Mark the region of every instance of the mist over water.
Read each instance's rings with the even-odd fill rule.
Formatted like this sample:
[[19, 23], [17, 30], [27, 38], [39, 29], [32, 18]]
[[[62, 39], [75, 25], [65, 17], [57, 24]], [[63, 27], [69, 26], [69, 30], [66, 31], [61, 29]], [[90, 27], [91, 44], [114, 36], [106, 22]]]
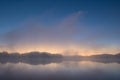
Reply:
[[[67, 14], [56, 22], [56, 21], [51, 22], [51, 18], [47, 17], [51, 15], [49, 13], [49, 11], [47, 14], [43, 12], [44, 16], [40, 15], [40, 16], [44, 17], [39, 19], [39, 17], [37, 16], [38, 18], [32, 18], [27, 20], [27, 19], [19, 24], [16, 25], [16, 28], [13, 28], [6, 32], [2, 34], [0, 34], [0, 51], [16, 52], [25, 53], [23, 52], [37, 51], [55, 53], [59, 53], [67, 55], [75, 55], [73, 54], [80, 55], [85, 55], [100, 54], [105, 53], [114, 54], [119, 52], [119, 43], [118, 41], [117, 45], [112, 43], [116, 43], [113, 41], [112, 42], [108, 41], [110, 33], [109, 34], [105, 31], [100, 29], [95, 28], [91, 30], [89, 27], [85, 26], [85, 23], [86, 22], [82, 23], [82, 17], [87, 16], [87, 15], [88, 14], [83, 11], [75, 11], [75, 12]], [[48, 20], [48, 22], [44, 22], [44, 18], [46, 21], [46, 17]], [[52, 16], [53, 19], [56, 16]]]
[[53, 62], [45, 64], [39, 64], [37, 65], [25, 63], [20, 62], [18, 63], [8, 63], [10, 62], [3, 64], [4, 63], [0, 63], [0, 80], [120, 80], [120, 64], [114, 62], [112, 63], [92, 62], [94, 61], [63, 61], [59, 62]]
[[0, 80], [120, 80], [120, 0], [0, 0]]

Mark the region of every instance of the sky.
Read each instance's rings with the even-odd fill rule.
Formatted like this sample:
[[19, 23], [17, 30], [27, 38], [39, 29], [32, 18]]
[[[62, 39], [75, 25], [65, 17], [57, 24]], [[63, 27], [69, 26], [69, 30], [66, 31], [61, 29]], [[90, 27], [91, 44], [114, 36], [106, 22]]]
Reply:
[[33, 51], [56, 53], [67, 55], [86, 55], [107, 54], [115, 54], [120, 52], [120, 4], [120, 0], [0, 0], [0, 51], [17, 52], [23, 53]]

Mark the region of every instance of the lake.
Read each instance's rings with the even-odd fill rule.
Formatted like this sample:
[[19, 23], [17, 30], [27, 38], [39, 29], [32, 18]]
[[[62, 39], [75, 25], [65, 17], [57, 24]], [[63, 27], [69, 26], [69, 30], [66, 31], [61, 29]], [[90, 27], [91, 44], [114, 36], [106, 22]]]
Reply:
[[0, 63], [0, 80], [120, 80], [120, 63], [114, 62], [107, 62], [109, 63], [94, 61], [88, 61], [81, 60], [83, 61], [76, 60], [78, 61], [71, 61], [67, 60], [65, 61], [61, 61], [46, 63], [33, 64], [20, 62], [13, 63], [9, 62], [5, 63]]

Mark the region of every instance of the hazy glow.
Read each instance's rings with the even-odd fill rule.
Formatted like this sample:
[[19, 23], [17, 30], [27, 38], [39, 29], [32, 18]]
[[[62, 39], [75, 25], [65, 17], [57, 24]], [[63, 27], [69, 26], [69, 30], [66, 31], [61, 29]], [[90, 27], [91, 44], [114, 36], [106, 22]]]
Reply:
[[[66, 55], [85, 55], [101, 54], [106, 53], [115, 54], [119, 52], [119, 46], [117, 45], [103, 43], [107, 40], [103, 41], [106, 36], [105, 36], [100, 33], [95, 33], [91, 35], [92, 32], [88, 29], [82, 26], [76, 24], [80, 22], [80, 18], [83, 14], [85, 12], [79, 12], [81, 11], [74, 13], [67, 16], [62, 20], [56, 25], [49, 26], [49, 24], [46, 26], [35, 20], [29, 21], [24, 23], [24, 25], [16, 29], [14, 29], [3, 35], [1, 39], [2, 43], [1, 47], [0, 45], [1, 51], [18, 52], [22, 53], [26, 52], [35, 51], [45, 52], [56, 53], [60, 53]], [[84, 37], [86, 38], [81, 38]], [[54, 24], [56, 24], [55, 22]]]
[[[49, 45], [40, 45], [42, 46], [36, 45], [30, 45], [29, 43], [29, 46], [25, 46], [25, 44], [23, 48], [23, 46], [18, 46], [20, 47], [17, 46], [13, 49], [16, 51], [13, 51], [9, 49], [6, 50], [9, 52], [18, 52], [22, 53], [34, 51], [47, 52], [53, 53], [54, 54], [59, 53], [57, 54], [70, 55], [80, 55], [87, 56], [97, 54], [101, 54], [106, 53], [115, 54], [119, 52], [119, 50], [113, 47], [114, 48], [110, 47], [112, 48], [109, 47], [105, 48], [99, 48], [95, 49], [97, 48], [84, 47], [80, 46], [82, 47], [75, 45], [77, 46], [71, 46], [73, 45], [69, 46], [57, 46], [59, 45], [55, 46], [56, 45], [52, 46], [51, 45], [53, 44]], [[3, 50], [5, 50], [4, 48]]]

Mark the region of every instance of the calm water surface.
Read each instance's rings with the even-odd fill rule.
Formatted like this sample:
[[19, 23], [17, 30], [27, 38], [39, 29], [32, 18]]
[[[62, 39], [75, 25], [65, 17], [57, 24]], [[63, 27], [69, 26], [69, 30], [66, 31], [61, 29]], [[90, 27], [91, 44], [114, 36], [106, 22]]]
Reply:
[[35, 65], [26, 63], [20, 63], [22, 62], [16, 63], [0, 63], [0, 80], [120, 80], [120, 64], [118, 63], [103, 63], [99, 62], [85, 61], [61, 61], [63, 62], [56, 63], [40, 64]]

